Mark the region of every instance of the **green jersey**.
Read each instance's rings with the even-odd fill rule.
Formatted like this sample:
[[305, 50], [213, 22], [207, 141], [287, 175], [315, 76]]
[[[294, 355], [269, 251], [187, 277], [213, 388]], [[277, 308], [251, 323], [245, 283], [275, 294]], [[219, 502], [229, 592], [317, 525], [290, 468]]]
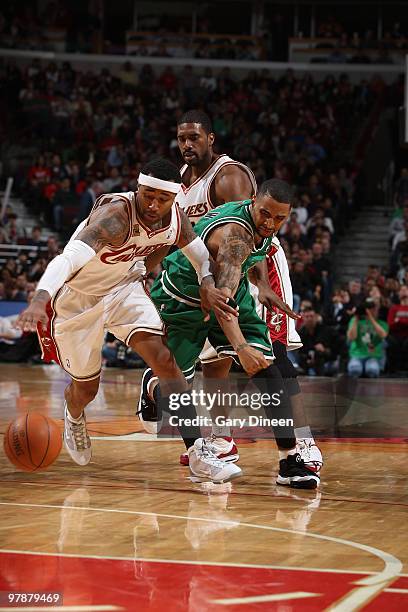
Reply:
[[[357, 338], [351, 342], [349, 352], [350, 357], [364, 359], [372, 357], [379, 359], [383, 359], [385, 352], [384, 343], [384, 339], [379, 336], [371, 322], [365, 317], [359, 319], [357, 323]], [[389, 328], [386, 322], [377, 319], [377, 322], [382, 329], [388, 332]], [[354, 316], [349, 323], [348, 329], [351, 329], [354, 322]]]
[[[241, 283], [250, 268], [265, 258], [272, 244], [273, 236], [264, 239], [259, 246], [255, 246], [255, 235], [256, 229], [250, 212], [251, 200], [226, 203], [207, 213], [194, 227], [194, 231], [206, 243], [213, 229], [228, 223], [235, 223], [245, 228], [254, 237], [254, 246], [249, 256], [242, 264]], [[199, 298], [199, 286], [196, 271], [181, 251], [177, 250], [163, 260], [163, 284], [180, 298], [189, 299], [196, 303]]]

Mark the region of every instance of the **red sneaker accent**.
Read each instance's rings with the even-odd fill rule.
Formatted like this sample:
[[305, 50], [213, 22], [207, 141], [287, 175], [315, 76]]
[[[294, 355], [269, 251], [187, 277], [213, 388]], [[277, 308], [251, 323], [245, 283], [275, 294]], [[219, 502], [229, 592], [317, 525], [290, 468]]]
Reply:
[[188, 453], [182, 453], [180, 456], [180, 464], [184, 466], [188, 466], [189, 464], [189, 458]]
[[[222, 459], [231, 455], [233, 455], [237, 454], [238, 451], [236, 445], [234, 444], [232, 448], [228, 453], [222, 454], [217, 455], [218, 459]], [[231, 441], [232, 438], [223, 438], [229, 441]]]
[[[234, 444], [232, 448], [228, 453], [220, 454], [217, 455], [217, 458], [222, 460], [223, 459], [230, 456], [238, 454], [238, 450], [235, 444]], [[180, 464], [184, 466], [188, 466], [189, 464], [189, 457], [187, 452], [181, 454], [179, 460]], [[232, 438], [223, 437], [223, 438], [231, 442]], [[237, 460], [236, 458], [235, 461]]]
[[318, 465], [311, 463], [305, 463], [305, 468], [306, 466], [308, 470], [314, 472], [314, 473], [318, 473], [321, 469], [322, 466], [317, 464]]

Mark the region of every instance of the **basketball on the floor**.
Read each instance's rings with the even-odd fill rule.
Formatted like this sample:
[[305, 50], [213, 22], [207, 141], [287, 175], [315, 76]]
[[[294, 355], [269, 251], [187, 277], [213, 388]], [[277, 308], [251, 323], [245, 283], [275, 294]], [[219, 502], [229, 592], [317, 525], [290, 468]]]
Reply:
[[4, 447], [5, 453], [11, 463], [20, 470], [30, 472], [43, 470], [49, 467], [57, 458], [60, 453], [62, 444], [62, 438], [60, 430], [57, 424], [54, 420], [39, 413], [31, 412], [17, 418], [9, 424], [4, 436]]

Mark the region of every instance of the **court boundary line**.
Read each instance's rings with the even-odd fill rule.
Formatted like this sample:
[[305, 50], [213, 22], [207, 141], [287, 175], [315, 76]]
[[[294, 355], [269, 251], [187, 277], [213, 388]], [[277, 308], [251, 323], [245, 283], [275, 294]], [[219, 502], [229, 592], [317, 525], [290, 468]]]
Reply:
[[[373, 599], [395, 580], [399, 575], [403, 566], [401, 561], [393, 555], [374, 547], [350, 540], [319, 534], [284, 528], [240, 522], [238, 526], [242, 527], [300, 535], [328, 541], [358, 549], [379, 558], [384, 564], [382, 571], [354, 581], [355, 587], [339, 600], [327, 608], [331, 612], [341, 612], [347, 609], [359, 610], [364, 605]], [[236, 522], [226, 520], [208, 519], [201, 517], [191, 517], [180, 515], [117, 509], [111, 508], [98, 508], [79, 506], [70, 506], [70, 509], [122, 514], [127, 514], [139, 516], [148, 516], [222, 524], [236, 526]], [[43, 504], [34, 504], [11, 502], [0, 502], [2, 506], [32, 507], [62, 509], [66, 509], [65, 505]]]
[[[230, 567], [254, 569], [266, 569], [288, 571], [298, 571], [322, 573], [331, 573], [367, 576], [373, 575], [377, 575], [377, 572], [370, 570], [355, 570], [328, 568], [300, 567], [275, 565], [245, 563], [227, 562], [205, 561], [178, 559], [173, 559], [142, 557], [110, 556], [95, 555], [90, 554], [36, 551], [31, 551], [11, 549], [0, 549], [0, 554], [16, 554], [27, 555], [50, 556], [56, 556], [70, 558], [120, 561], [158, 563], [201, 565], [218, 567]], [[408, 574], [400, 573], [397, 577], [408, 577]]]

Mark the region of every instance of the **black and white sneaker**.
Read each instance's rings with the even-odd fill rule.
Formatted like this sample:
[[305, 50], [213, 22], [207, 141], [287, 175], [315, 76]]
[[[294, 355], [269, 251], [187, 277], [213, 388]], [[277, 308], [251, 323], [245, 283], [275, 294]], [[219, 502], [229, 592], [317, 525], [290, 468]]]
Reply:
[[156, 434], [160, 431], [162, 424], [162, 418], [161, 411], [159, 415], [159, 408], [154, 400], [149, 397], [149, 390], [150, 384], [154, 381], [155, 377], [151, 368], [147, 368], [142, 375], [140, 395], [136, 414], [139, 418], [146, 432], [152, 434]]
[[277, 484], [299, 489], [316, 489], [319, 485], [320, 479], [317, 473], [313, 472], [306, 467], [299, 453], [292, 455], [288, 455], [286, 459], [280, 460], [279, 473], [276, 482]]

